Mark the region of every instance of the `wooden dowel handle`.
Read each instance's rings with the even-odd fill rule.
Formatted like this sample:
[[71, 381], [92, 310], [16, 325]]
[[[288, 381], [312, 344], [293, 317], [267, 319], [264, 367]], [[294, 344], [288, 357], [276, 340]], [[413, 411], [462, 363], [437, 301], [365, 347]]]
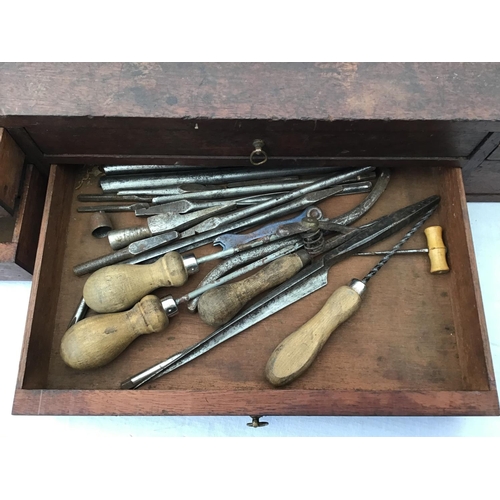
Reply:
[[232, 319], [249, 301], [260, 293], [282, 283], [297, 273], [304, 266], [301, 259], [296, 253], [278, 258], [253, 275], [240, 281], [219, 286], [203, 294], [198, 302], [198, 311], [201, 319], [210, 326], [217, 327]]
[[361, 296], [349, 286], [342, 286], [333, 293], [319, 312], [297, 330], [284, 339], [272, 353], [266, 365], [265, 374], [270, 383], [276, 386], [281, 386], [291, 382], [301, 375], [312, 363], [334, 330], [356, 312], [361, 302]]
[[119, 264], [103, 268], [92, 274], [84, 285], [83, 296], [88, 306], [93, 310], [100, 313], [111, 313], [125, 310], [131, 307], [147, 294], [160, 287], [176, 287], [184, 285], [189, 277], [181, 255], [176, 252], [170, 252], [154, 263], [145, 265]]
[[427, 240], [427, 244], [429, 251], [428, 255], [430, 260], [431, 268], [430, 270], [431, 274], [444, 274], [449, 272], [449, 267], [447, 263], [446, 256], [447, 250], [444, 244], [442, 236], [442, 226], [432, 226], [427, 228], [424, 230]]
[[169, 320], [157, 296], [150, 295], [145, 297], [129, 311], [114, 314], [98, 315], [84, 319], [71, 327], [64, 335], [61, 342], [61, 357], [68, 366], [78, 370], [85, 370], [97, 368], [105, 365], [113, 360], [134, 340], [140, 335], [159, 332], [168, 326]]

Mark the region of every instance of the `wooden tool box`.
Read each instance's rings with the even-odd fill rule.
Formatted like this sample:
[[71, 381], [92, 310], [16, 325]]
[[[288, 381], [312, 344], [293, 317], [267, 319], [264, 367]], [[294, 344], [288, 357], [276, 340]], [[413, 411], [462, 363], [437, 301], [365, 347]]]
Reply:
[[[30, 226], [25, 243], [1, 243], [11, 249], [5, 260], [32, 271], [21, 257], [23, 248], [33, 252], [38, 243], [30, 304], [13, 410], [14, 414], [116, 415], [498, 415], [499, 409], [467, 212], [466, 201], [500, 201], [500, 64], [200, 64], [2, 64], [0, 89], [2, 142], [9, 136], [26, 157], [25, 187], [10, 189], [23, 194], [17, 215], [17, 235]], [[433, 194], [441, 194], [441, 205], [428, 224], [442, 224], [449, 253], [450, 275], [431, 276], [426, 256], [396, 257], [372, 280], [360, 311], [333, 335], [308, 373], [284, 389], [272, 388], [264, 378], [264, 366], [275, 345], [313, 315], [337, 287], [365, 274], [378, 258], [353, 257], [332, 268], [328, 286], [271, 317], [182, 368], [138, 391], [119, 391], [120, 381], [206, 336], [212, 330], [186, 311], [172, 319], [168, 331], [139, 338], [116, 361], [96, 371], [76, 372], [65, 366], [59, 356], [59, 342], [79, 301], [85, 279], [74, 276], [72, 266], [110, 251], [105, 241], [90, 241], [87, 214], [77, 214], [77, 194], [99, 191], [92, 166], [106, 164], [173, 164], [253, 168], [249, 161], [255, 139], [262, 139], [269, 166], [304, 165], [393, 166], [390, 186], [362, 223]], [[361, 196], [330, 199], [319, 206], [330, 217], [359, 203]], [[178, 293], [192, 289], [213, 264], [206, 264]], [[1, 154], [0, 179], [18, 179]], [[134, 223], [132, 214], [115, 214], [116, 226]], [[407, 246], [424, 247], [426, 238], [419, 232]], [[377, 244], [376, 249], [389, 248], [399, 237]], [[160, 297], [172, 290], [159, 290]]]

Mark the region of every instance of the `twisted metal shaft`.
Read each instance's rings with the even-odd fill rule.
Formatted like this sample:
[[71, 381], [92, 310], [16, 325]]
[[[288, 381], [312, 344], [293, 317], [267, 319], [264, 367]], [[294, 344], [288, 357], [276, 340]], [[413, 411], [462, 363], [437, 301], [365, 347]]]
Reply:
[[361, 281], [366, 285], [369, 280], [384, 266], [387, 262], [411, 237], [429, 218], [433, 213], [437, 207], [435, 207], [430, 210], [413, 226], [411, 230], [406, 233], [403, 237], [389, 252], [384, 258], [380, 260], [377, 264]]

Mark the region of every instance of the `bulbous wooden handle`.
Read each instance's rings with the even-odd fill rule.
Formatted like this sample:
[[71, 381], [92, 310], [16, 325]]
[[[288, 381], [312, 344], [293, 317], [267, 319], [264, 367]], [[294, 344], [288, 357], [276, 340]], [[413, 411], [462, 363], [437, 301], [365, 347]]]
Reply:
[[426, 236], [429, 253], [428, 253], [431, 265], [431, 269], [430, 270], [431, 274], [444, 274], [449, 272], [449, 267], [447, 263], [446, 256], [447, 250], [444, 244], [442, 236], [442, 226], [432, 226], [427, 228], [426, 228], [424, 232]]
[[303, 266], [303, 262], [297, 254], [291, 254], [279, 258], [269, 264], [253, 275], [240, 281], [219, 286], [203, 294], [198, 302], [198, 311], [201, 319], [210, 326], [217, 327], [227, 322], [235, 316], [249, 301], [260, 293], [282, 283], [297, 273]]
[[157, 296], [151, 295], [145, 297], [129, 311], [118, 313], [92, 316], [73, 325], [64, 335], [61, 342], [61, 356], [65, 363], [74, 369], [83, 370], [93, 369], [106, 365], [114, 359], [134, 340], [140, 335], [158, 332], [167, 327], [169, 321]]
[[342, 286], [334, 292], [326, 302], [320, 311], [301, 327], [284, 339], [272, 353], [266, 365], [265, 374], [270, 383], [276, 386], [282, 386], [298, 378], [312, 363], [334, 330], [356, 312], [361, 302], [361, 296], [349, 286]]
[[181, 255], [176, 252], [169, 252], [153, 264], [143, 265], [120, 264], [102, 268], [91, 275], [84, 286], [83, 296], [88, 306], [93, 310], [100, 313], [108, 313], [122, 311], [131, 307], [147, 294], [160, 287], [176, 287], [184, 285], [189, 278]]

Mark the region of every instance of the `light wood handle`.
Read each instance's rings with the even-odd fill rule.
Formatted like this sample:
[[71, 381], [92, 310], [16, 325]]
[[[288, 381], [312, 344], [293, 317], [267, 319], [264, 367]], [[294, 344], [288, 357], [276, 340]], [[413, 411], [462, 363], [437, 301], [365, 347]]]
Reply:
[[64, 335], [61, 342], [61, 356], [65, 363], [76, 370], [85, 370], [97, 368], [105, 365], [113, 360], [134, 340], [140, 335], [159, 332], [168, 326], [169, 320], [157, 296], [151, 295], [145, 297], [129, 311], [114, 314], [98, 315], [84, 319], [71, 327]]
[[449, 267], [447, 263], [446, 256], [447, 250], [444, 244], [442, 236], [442, 226], [432, 226], [425, 229], [424, 233], [425, 233], [427, 240], [427, 244], [429, 251], [428, 255], [430, 260], [431, 265], [430, 274], [444, 274], [449, 272]]
[[232, 319], [249, 301], [260, 293], [282, 283], [297, 273], [303, 266], [303, 262], [297, 254], [291, 254], [279, 258], [269, 264], [253, 275], [240, 281], [219, 286], [203, 294], [198, 302], [198, 311], [201, 319], [210, 326], [217, 327]]
[[83, 296], [88, 306], [93, 310], [100, 313], [108, 313], [122, 311], [131, 307], [144, 296], [156, 289], [162, 287], [176, 287], [184, 285], [189, 278], [181, 255], [176, 252], [170, 252], [154, 263], [146, 265], [121, 264], [105, 267], [92, 274], [84, 285]]
[[301, 375], [312, 363], [334, 330], [356, 312], [361, 302], [361, 296], [349, 286], [342, 286], [334, 292], [326, 302], [320, 311], [301, 327], [283, 340], [273, 352], [267, 363], [265, 371], [267, 380], [276, 386], [281, 386], [291, 382]]

